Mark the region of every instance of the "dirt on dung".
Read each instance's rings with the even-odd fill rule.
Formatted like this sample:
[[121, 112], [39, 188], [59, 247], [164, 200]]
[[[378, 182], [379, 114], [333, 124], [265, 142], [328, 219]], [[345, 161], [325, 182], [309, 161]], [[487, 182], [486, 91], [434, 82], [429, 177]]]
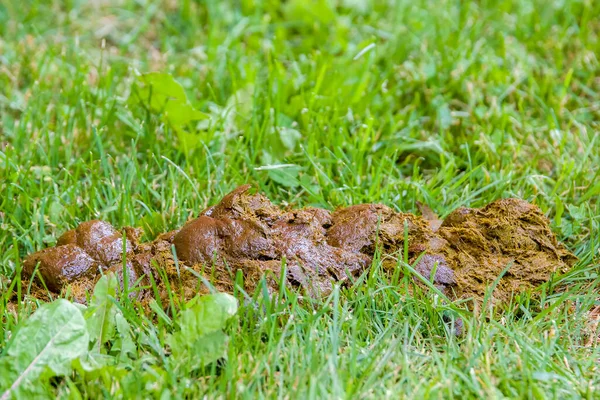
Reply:
[[329, 294], [334, 284], [362, 274], [371, 266], [375, 252], [380, 251], [383, 268], [391, 273], [402, 267], [406, 248], [408, 262], [421, 277], [418, 282], [428, 279], [451, 299], [471, 299], [476, 303], [481, 301], [490, 285], [494, 285], [491, 301], [495, 303], [507, 301], [514, 294], [534, 287], [548, 280], [553, 272], [566, 272], [577, 259], [557, 240], [549, 228], [549, 221], [536, 206], [519, 199], [501, 199], [479, 209], [459, 208], [441, 222], [426, 206], [420, 206], [424, 216], [396, 212], [382, 204], [362, 204], [340, 209], [334, 212], [319, 208], [281, 209], [263, 195], [250, 193], [251, 185], [245, 185], [228, 194], [217, 204], [205, 210], [178, 230], [162, 234], [152, 242], [139, 243], [140, 231], [132, 228], [119, 231], [104, 221], [88, 221], [63, 234], [55, 247], [44, 249], [28, 256], [23, 263], [24, 278], [31, 280], [33, 287], [68, 296], [80, 302], [85, 302], [96, 281], [107, 271], [115, 272], [123, 286], [127, 277], [130, 296], [144, 302], [156, 296], [167, 305], [170, 292], [185, 300], [209, 291], [207, 282], [219, 291], [232, 292], [237, 285], [249, 293], [253, 292], [263, 277], [270, 291], [278, 291], [280, 282], [315, 297]]

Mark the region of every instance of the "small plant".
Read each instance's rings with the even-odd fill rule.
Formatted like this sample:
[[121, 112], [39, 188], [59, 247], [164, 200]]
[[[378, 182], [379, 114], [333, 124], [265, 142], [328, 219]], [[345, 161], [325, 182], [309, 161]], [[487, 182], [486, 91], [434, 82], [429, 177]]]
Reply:
[[[60, 299], [43, 305], [17, 326], [0, 362], [0, 399], [5, 400], [15, 397], [51, 396], [51, 380], [57, 377], [69, 377], [73, 372], [88, 377], [121, 374], [131, 362], [130, 356], [137, 357], [137, 349], [129, 322], [125, 317], [118, 304], [118, 279], [113, 273], [102, 276], [96, 285], [88, 307]], [[227, 348], [228, 338], [223, 331], [225, 324], [237, 311], [237, 300], [228, 294], [216, 293], [209, 295], [196, 297], [187, 303], [178, 320], [175, 332], [167, 335], [166, 342], [172, 351], [167, 363], [173, 366], [191, 365], [190, 370], [203, 367], [225, 356]]]
[[143, 105], [151, 113], [160, 115], [163, 122], [176, 132], [182, 152], [188, 152], [201, 145], [203, 137], [193, 128], [195, 122], [209, 118], [208, 115], [194, 108], [189, 101], [182, 86], [168, 73], [154, 73], [141, 74], [137, 78], [134, 89], [133, 101]]

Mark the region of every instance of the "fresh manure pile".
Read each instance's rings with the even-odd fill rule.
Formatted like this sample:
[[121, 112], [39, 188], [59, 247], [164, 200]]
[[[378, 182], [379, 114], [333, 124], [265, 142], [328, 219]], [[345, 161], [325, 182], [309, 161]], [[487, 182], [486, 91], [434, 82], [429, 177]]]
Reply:
[[556, 239], [549, 227], [549, 222], [538, 207], [519, 199], [500, 199], [480, 208], [458, 208], [442, 221], [426, 211], [423, 216], [399, 212], [380, 204], [361, 204], [339, 209], [333, 212], [320, 208], [282, 209], [260, 194], [251, 194], [249, 185], [244, 185], [227, 194], [219, 203], [206, 209], [180, 229], [162, 234], [150, 242], [140, 243], [140, 230], [128, 227], [120, 231], [104, 221], [87, 221], [61, 235], [56, 245], [29, 255], [23, 263], [23, 278], [31, 282], [33, 296], [47, 299], [48, 291], [84, 302], [101, 275], [111, 271], [118, 276], [122, 286], [127, 282], [129, 296], [143, 302], [157, 297], [166, 302], [171, 289], [187, 300], [199, 293], [209, 293], [208, 283], [219, 291], [232, 292], [237, 283], [252, 292], [263, 279], [270, 291], [277, 291], [281, 282], [314, 297], [327, 295], [335, 284], [360, 275], [370, 268], [375, 254], [379, 253], [384, 271], [392, 273], [399, 268], [405, 271], [402, 261], [406, 259], [422, 277], [415, 280], [421, 283], [426, 279], [452, 300], [466, 299], [476, 304], [482, 300], [490, 285], [494, 284], [491, 300], [495, 304], [508, 301], [514, 293], [534, 288], [547, 281], [554, 272], [566, 273], [578, 259]]

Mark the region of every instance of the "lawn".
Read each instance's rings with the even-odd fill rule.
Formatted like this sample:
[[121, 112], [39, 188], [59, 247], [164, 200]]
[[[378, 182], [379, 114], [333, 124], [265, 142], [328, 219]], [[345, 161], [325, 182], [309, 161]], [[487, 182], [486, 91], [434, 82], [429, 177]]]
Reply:
[[[383, 203], [397, 210], [418, 213], [417, 202], [425, 203], [443, 217], [459, 206], [479, 207], [499, 198], [518, 197], [536, 204], [552, 220], [552, 230], [580, 260], [569, 274], [558, 275], [534, 293], [520, 293], [509, 306], [473, 313], [462, 304], [447, 304], [434, 294], [395, 284], [375, 266], [355, 285], [337, 286], [327, 299], [299, 298], [298, 293], [283, 291], [277, 303], [257, 291], [250, 302], [239, 293], [239, 310], [223, 329], [229, 339], [226, 358], [200, 368], [194, 357], [174, 357], [171, 341], [182, 314], [172, 309], [145, 314], [129, 299], [115, 301], [113, 309], [129, 327], [133, 343], [100, 345], [101, 364], [75, 367], [57, 378], [44, 369], [33, 383], [24, 379], [18, 394], [68, 398], [429, 398], [600, 398], [600, 307], [600, 0], [537, 0], [461, 1], [263, 0], [114, 0], [82, 1], [0, 0], [0, 316], [0, 359], [6, 358], [16, 331], [41, 303], [30, 298], [16, 308], [9, 304], [11, 282], [27, 298], [16, 274], [25, 255], [54, 244], [59, 235], [83, 221], [100, 218], [115, 225], [143, 227], [145, 240], [175, 228], [240, 184], [252, 183], [278, 205], [336, 207], [362, 203]], [[137, 96], [149, 75], [174, 80], [185, 90], [182, 106], [200, 117], [180, 124]], [[448, 312], [458, 312], [466, 325], [464, 334], [457, 337], [443, 320]]]

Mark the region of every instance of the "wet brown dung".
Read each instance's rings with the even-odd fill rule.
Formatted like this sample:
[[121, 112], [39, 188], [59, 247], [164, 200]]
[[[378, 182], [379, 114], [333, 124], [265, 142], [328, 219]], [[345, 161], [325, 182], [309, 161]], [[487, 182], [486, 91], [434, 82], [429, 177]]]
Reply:
[[150, 243], [138, 243], [139, 231], [127, 227], [124, 235], [105, 221], [84, 222], [58, 239], [57, 246], [42, 250], [27, 257], [24, 263], [24, 273], [29, 279], [35, 274], [36, 282], [43, 280], [49, 290], [58, 293], [68, 288], [77, 301], [85, 301], [85, 294], [104, 271], [113, 271], [122, 277], [124, 252], [131, 296], [143, 300], [151, 297], [150, 280], [158, 283], [160, 297], [167, 297], [167, 285], [187, 299], [207, 290], [201, 276], [219, 290], [232, 292], [240, 273], [245, 291], [252, 291], [263, 276], [270, 290], [277, 290], [282, 265], [286, 265], [285, 283], [315, 296], [327, 295], [334, 284], [363, 273], [371, 264], [375, 250], [381, 249], [384, 269], [393, 271], [402, 259], [406, 240], [409, 261], [416, 271], [453, 299], [473, 298], [476, 302], [483, 297], [487, 287], [501, 276], [493, 293], [493, 300], [498, 303], [509, 299], [513, 293], [532, 288], [549, 279], [552, 272], [566, 272], [577, 259], [552, 235], [547, 219], [536, 206], [517, 199], [498, 200], [480, 209], [461, 208], [453, 212], [441, 223], [427, 212], [426, 218], [399, 212], [381, 204], [363, 204], [340, 209], [332, 213], [324, 209], [314, 208], [284, 210], [274, 205], [265, 196], [249, 193], [250, 185], [245, 185], [228, 194], [217, 204], [205, 210], [178, 230], [163, 234]]

